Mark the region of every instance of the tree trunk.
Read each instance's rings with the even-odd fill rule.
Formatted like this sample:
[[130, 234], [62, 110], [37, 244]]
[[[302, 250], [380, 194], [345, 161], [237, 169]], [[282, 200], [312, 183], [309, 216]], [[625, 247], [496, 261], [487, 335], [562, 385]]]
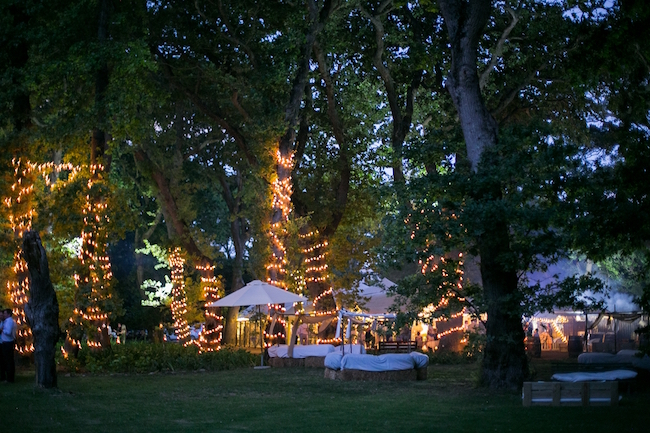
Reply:
[[[487, 339], [484, 354], [481, 382], [492, 388], [519, 388], [528, 372], [523, 342], [524, 336], [521, 321], [521, 311], [516, 270], [508, 267], [503, 259], [509, 255], [509, 227], [505, 216], [495, 213], [484, 217], [483, 225], [485, 229], [478, 240], [478, 246], [481, 259], [481, 274], [484, 294], [488, 307], [486, 327]], [[480, 88], [480, 82], [477, 70], [478, 43], [490, 14], [491, 0], [466, 1], [462, 0], [438, 0], [447, 27], [452, 56], [451, 66], [446, 85], [457, 110], [466, 145], [467, 156], [473, 170], [479, 178], [485, 172], [479, 164], [485, 151], [495, 146], [498, 138], [497, 124], [485, 105]], [[502, 197], [498, 180], [477, 193], [476, 200], [485, 202], [496, 201]]]
[[484, 295], [487, 303], [486, 342], [482, 363], [481, 383], [491, 388], [504, 388], [519, 389], [528, 373], [528, 365], [523, 343], [525, 337], [522, 325], [521, 296], [517, 286], [518, 280], [516, 270], [506, 269], [499, 258], [509, 253], [508, 227], [505, 221], [493, 221], [492, 230], [483, 234], [479, 242], [479, 249], [481, 260], [480, 266]]
[[477, 70], [478, 43], [490, 14], [491, 0], [479, 0], [468, 3], [461, 0], [439, 0], [440, 5], [448, 31], [451, 47], [452, 57], [451, 68], [446, 85], [458, 113], [466, 144], [467, 154], [473, 171], [477, 170], [479, 162], [484, 150], [496, 144], [497, 140], [497, 125], [484, 103], [480, 88], [480, 82]]
[[[243, 261], [244, 261], [245, 241], [243, 234], [243, 227], [244, 223], [241, 218], [235, 218], [231, 223], [231, 234], [235, 250], [235, 257], [233, 266], [232, 281], [230, 289], [230, 294], [244, 286], [243, 273], [244, 266]], [[239, 311], [239, 307], [230, 307], [227, 311], [225, 318], [224, 343], [233, 345], [236, 344], [237, 319]]]
[[47, 258], [38, 233], [34, 231], [24, 233], [23, 242], [23, 255], [28, 265], [30, 281], [29, 301], [26, 305], [25, 312], [33, 333], [34, 345], [34, 357], [36, 368], [36, 379], [38, 387], [49, 388], [57, 387], [57, 379], [55, 357], [55, 348], [60, 335], [58, 320], [59, 308], [55, 291], [51, 282]]

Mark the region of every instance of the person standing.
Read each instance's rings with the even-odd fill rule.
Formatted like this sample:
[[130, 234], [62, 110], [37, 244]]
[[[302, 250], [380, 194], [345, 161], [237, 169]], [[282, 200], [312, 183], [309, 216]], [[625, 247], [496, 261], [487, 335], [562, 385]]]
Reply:
[[307, 345], [308, 343], [308, 337], [309, 331], [308, 324], [304, 323], [301, 323], [298, 328], [297, 331], [297, 336], [299, 337], [300, 345]]
[[0, 334], [0, 338], [2, 355], [2, 369], [0, 372], [0, 380], [5, 380], [10, 383], [13, 383], [15, 379], [15, 365], [14, 356], [16, 333], [16, 324], [12, 316], [12, 309], [4, 309], [2, 330]]

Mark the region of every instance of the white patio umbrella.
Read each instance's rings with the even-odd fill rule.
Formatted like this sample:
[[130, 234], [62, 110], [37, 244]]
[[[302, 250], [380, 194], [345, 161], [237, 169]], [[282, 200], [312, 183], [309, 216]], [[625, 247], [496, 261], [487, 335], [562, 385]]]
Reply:
[[[221, 299], [210, 304], [209, 307], [229, 307], [255, 305], [259, 306], [267, 304], [282, 304], [300, 302], [304, 302], [308, 300], [306, 297], [292, 293], [262, 281], [258, 280], [254, 280], [240, 289]], [[261, 366], [263, 366], [263, 340], [260, 328], [260, 345], [262, 350], [261, 359]]]

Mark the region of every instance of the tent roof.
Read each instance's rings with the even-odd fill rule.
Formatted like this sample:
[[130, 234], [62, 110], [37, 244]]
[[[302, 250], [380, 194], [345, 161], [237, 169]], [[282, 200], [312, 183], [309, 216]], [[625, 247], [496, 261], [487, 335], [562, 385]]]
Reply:
[[394, 301], [394, 297], [387, 295], [385, 290], [395, 285], [396, 284], [384, 277], [378, 284], [371, 286], [361, 282], [359, 286], [360, 295], [364, 297], [371, 298], [360, 308], [365, 312], [371, 314], [382, 314], [387, 313]]

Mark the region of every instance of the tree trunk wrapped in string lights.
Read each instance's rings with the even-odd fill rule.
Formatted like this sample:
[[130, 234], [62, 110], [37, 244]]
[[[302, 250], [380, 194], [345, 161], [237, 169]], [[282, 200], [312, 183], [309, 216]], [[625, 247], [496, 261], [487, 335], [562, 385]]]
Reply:
[[201, 273], [201, 282], [203, 297], [205, 302], [204, 309], [205, 324], [198, 338], [198, 347], [201, 352], [207, 352], [220, 350], [223, 336], [223, 318], [220, 307], [209, 307], [211, 303], [217, 301], [220, 297], [221, 288], [218, 280], [214, 275], [215, 266], [208, 263], [200, 265], [196, 265], [196, 269]]
[[74, 274], [75, 291], [73, 316], [69, 320], [67, 327], [67, 337], [64, 352], [78, 351], [83, 337], [87, 338], [88, 347], [92, 349], [110, 348], [110, 339], [108, 334], [109, 312], [115, 312], [118, 307], [113, 297], [111, 288], [112, 276], [111, 264], [107, 253], [108, 237], [106, 226], [110, 220], [107, 214], [108, 206], [105, 199], [109, 194], [108, 187], [102, 175], [105, 168], [101, 165], [90, 165], [89, 171], [84, 208], [82, 209], [84, 225], [81, 235], [81, 246], [79, 254], [78, 272]]
[[[294, 154], [286, 146], [282, 146], [282, 142], [276, 154], [277, 170], [276, 168], [277, 177], [272, 183], [272, 190], [273, 196], [271, 225], [269, 235], [271, 239], [271, 261], [267, 266], [267, 281], [271, 284], [286, 290], [287, 286], [285, 279], [286, 275], [286, 248], [285, 244], [287, 233], [285, 226], [292, 210], [291, 199], [292, 192], [291, 175], [294, 163]], [[267, 329], [264, 334], [268, 346], [278, 343], [283, 343], [286, 336], [285, 322], [281, 318], [271, 322], [272, 328]], [[281, 312], [283, 306], [277, 305], [269, 305], [269, 312], [271, 316]]]
[[[304, 256], [305, 272], [305, 283], [311, 298], [313, 298], [313, 305], [316, 315], [324, 316], [335, 314], [337, 309], [333, 293], [333, 288], [330, 283], [327, 270], [328, 270], [327, 258], [329, 242], [321, 234], [318, 230], [314, 230], [307, 233], [301, 233], [300, 240], [305, 246], [302, 251]], [[318, 329], [318, 343], [336, 343], [341, 340], [334, 338], [335, 322], [336, 319], [332, 319], [321, 322]]]
[[187, 307], [187, 303], [184, 280], [184, 265], [185, 261], [181, 255], [181, 250], [178, 246], [169, 254], [168, 261], [171, 269], [172, 285], [173, 283], [172, 294], [171, 308], [175, 331], [179, 342], [185, 346], [189, 343], [190, 330], [186, 319]]
[[[62, 187], [73, 181], [81, 169], [71, 164], [56, 164], [52, 162], [40, 164], [13, 158], [14, 179], [11, 189], [12, 195], [4, 198], [4, 203], [9, 210], [9, 221], [16, 245], [13, 261], [12, 271], [13, 275], [7, 284], [8, 295], [13, 305], [13, 315], [17, 323], [16, 346], [17, 352], [22, 355], [29, 355], [34, 351], [32, 332], [27, 322], [25, 314], [25, 308], [29, 295], [29, 281], [27, 265], [22, 255], [22, 239], [25, 232], [31, 230], [35, 214], [33, 200], [33, 195], [39, 174], [43, 177], [44, 186], [53, 189]], [[53, 180], [50, 176], [51, 172], [58, 173], [64, 171], [68, 172], [67, 180]]]
[[7, 284], [10, 299], [13, 305], [13, 315], [17, 325], [16, 340], [16, 351], [22, 355], [29, 355], [34, 351], [32, 332], [27, 323], [24, 310], [29, 294], [29, 281], [27, 265], [22, 255], [22, 250], [21, 246], [23, 234], [31, 229], [34, 212], [32, 200], [35, 178], [34, 167], [30, 162], [24, 163], [19, 159], [12, 161], [14, 168], [14, 182], [11, 189], [12, 197], [5, 198], [5, 203], [10, 209], [9, 217], [16, 246], [13, 261], [13, 277]]

